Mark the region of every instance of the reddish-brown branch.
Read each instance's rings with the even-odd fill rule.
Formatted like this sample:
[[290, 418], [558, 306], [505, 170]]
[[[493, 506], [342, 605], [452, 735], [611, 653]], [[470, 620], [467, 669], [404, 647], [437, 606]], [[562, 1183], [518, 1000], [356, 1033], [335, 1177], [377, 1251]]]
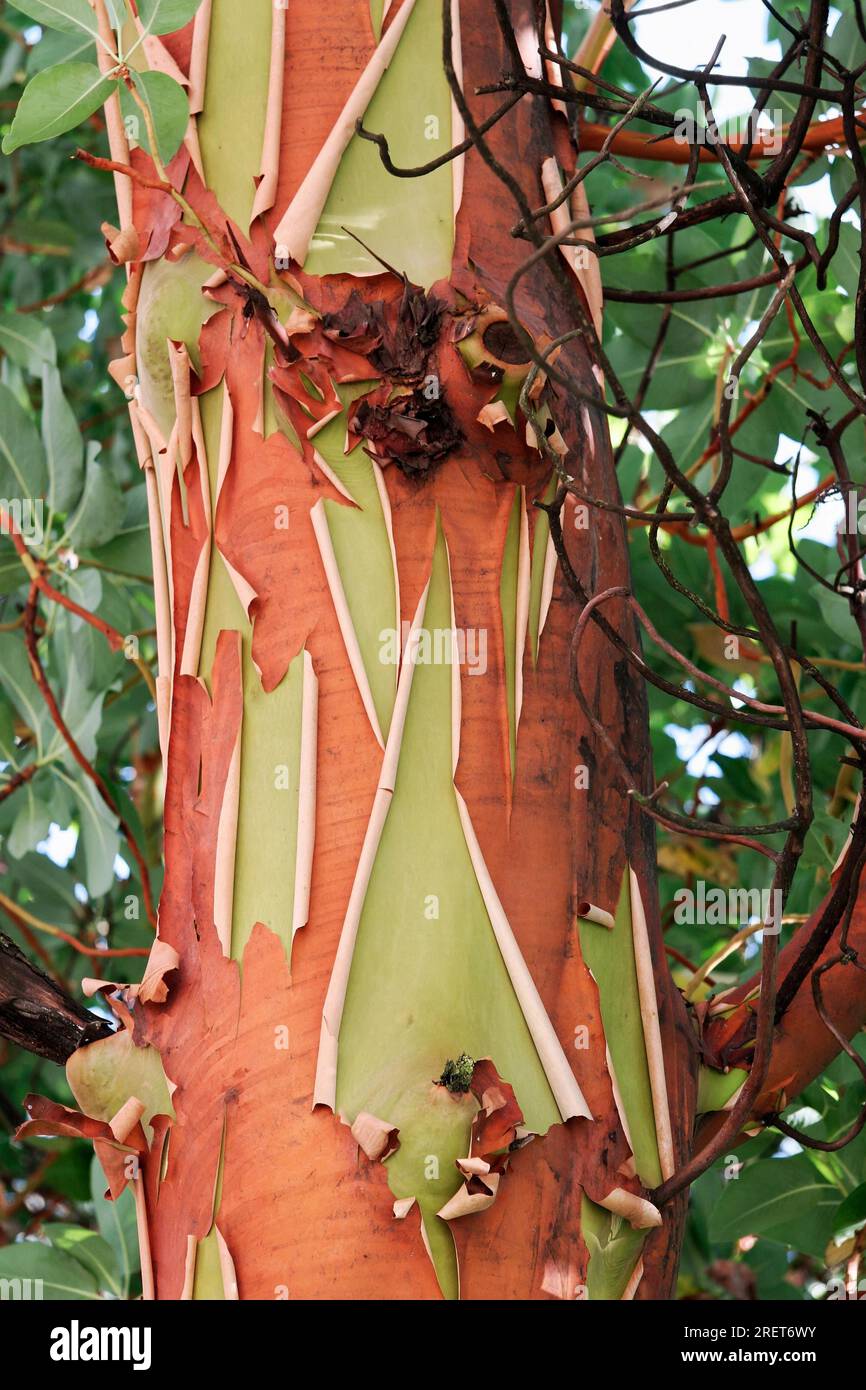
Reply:
[[89, 612], [52, 586], [46, 578], [41, 565], [33, 556], [4, 508], [0, 506], [0, 521], [4, 534], [8, 535], [32, 582], [46, 597], [57, 603], [87, 623], [104, 636], [114, 651], [120, 650], [123, 645], [123, 636], [112, 626], [97, 616]]
[[62, 257], [70, 256], [69, 246], [59, 246], [48, 243], [29, 243], [3, 234], [0, 238], [0, 254], [18, 254], [30, 256], [38, 255]]
[[32, 764], [13, 774], [0, 790], [0, 802], [4, 801], [10, 795], [21, 786], [29, 782], [38, 770], [37, 764]]
[[[65, 930], [54, 925], [40, 921], [25, 909], [15, 903], [4, 894], [0, 893], [0, 908], [23, 934], [29, 934], [30, 927], [61, 940], [80, 954], [93, 958], [115, 958], [146, 957], [150, 954], [148, 948], [115, 948], [87, 945]], [[34, 940], [34, 948], [38, 954], [42, 954], [36, 945]]]
[[25, 637], [32, 673], [55, 725], [66, 743], [76, 762], [95, 787], [104, 803], [116, 818], [139, 870], [146, 913], [151, 924], [156, 931], [157, 922], [147, 864], [131, 829], [104, 780], [81, 750], [64, 719], [39, 658], [36, 620], [39, 586], [35, 580], [31, 585], [26, 612]]
[[66, 288], [37, 301], [18, 307], [17, 313], [30, 313], [62, 303], [81, 291], [95, 289], [107, 283], [114, 269], [112, 262], [107, 259], [98, 265], [85, 272], [80, 278]]
[[[124, 636], [109, 623], [85, 609], [50, 584], [45, 575], [42, 563], [34, 558], [3, 508], [0, 506], [0, 524], [9, 536], [32, 582], [44, 596], [57, 603], [84, 621], [105, 637], [113, 651], [120, 651], [124, 644]], [[130, 658], [147, 685], [153, 699], [156, 699], [155, 684], [151, 673], [145, 662], [138, 657]]]
[[[614, 153], [629, 158], [683, 164], [689, 162], [690, 150], [689, 143], [673, 137], [661, 138], [624, 129], [616, 135], [610, 147]], [[845, 143], [843, 118], [814, 122], [806, 132], [800, 148], [805, 150], [820, 151], [833, 147], [842, 147]], [[600, 150], [610, 133], [610, 127], [599, 123], [580, 121], [581, 147], [588, 152]], [[773, 158], [778, 151], [770, 146], [776, 145], [777, 133], [764, 137], [759, 131], [759, 140], [753, 143], [747, 157], [750, 163]], [[701, 149], [701, 161], [715, 162], [718, 156], [710, 146]], [[727, 145], [735, 154], [746, 148], [746, 141], [733, 139]]]
[[[866, 1081], [866, 1064], [834, 1022], [827, 1011], [823, 998], [821, 986], [821, 976], [840, 965], [864, 969], [857, 960], [857, 952], [845, 950], [815, 969], [811, 978], [812, 992], [816, 1013], [841, 1050], [854, 1063], [862, 1078]], [[824, 1140], [805, 1134], [789, 1124], [776, 1113], [764, 1117], [764, 1123], [776, 1128], [805, 1147], [825, 1152], [838, 1152], [857, 1137], [866, 1124], [866, 1105], [863, 1105], [855, 1120], [845, 1132], [833, 1140]]]
[[[804, 507], [816, 501], [836, 483], [836, 475], [828, 475], [812, 489], [797, 499], [796, 503], [761, 520], [731, 528], [731, 535], [736, 542], [755, 537], [769, 530]], [[706, 547], [708, 538], [688, 530], [686, 526], [677, 521], [661, 523], [661, 529], [670, 531], [689, 544], [695, 546]], [[632, 524], [644, 524], [639, 521]]]
[[148, 175], [131, 165], [95, 155], [80, 148], [75, 151], [74, 158], [95, 169], [123, 174], [143, 186], [149, 188], [164, 192], [171, 196], [175, 196], [176, 191], [170, 183], [154, 175]]
[[714, 536], [708, 534], [706, 550], [709, 563], [713, 576], [715, 597], [719, 615], [725, 622], [729, 621], [730, 613], [723, 573], [718, 558], [717, 544]]
[[[698, 967], [687, 957], [675, 947], [666, 942], [664, 951], [680, 964], [689, 969], [692, 974], [696, 973]], [[712, 986], [715, 982], [709, 975], [704, 979], [707, 985]]]
[[0, 1035], [16, 1044], [62, 1065], [75, 1050], [112, 1033], [112, 1026], [106, 1021], [98, 1018], [28, 959], [8, 936], [0, 934]]
[[[794, 340], [791, 353], [781, 362], [774, 364], [767, 373], [759, 390], [748, 399], [728, 428], [728, 434], [731, 439], [747, 422], [767, 398], [775, 380], [783, 371], [791, 369], [796, 375], [799, 335]], [[731, 529], [734, 540], [741, 541], [770, 528], [790, 514], [788, 509], [758, 523], [749, 523]], [[721, 440], [718, 432], [689, 470], [687, 476], [695, 476], [705, 464], [717, 457], [721, 451]], [[662, 529], [673, 531], [692, 545], [705, 546], [708, 539], [674, 523], [662, 522]], [[833, 479], [832, 474], [814, 489], [799, 499], [798, 506], [806, 505], [815, 499]], [[652, 510], [659, 499], [655, 497], [646, 510]]]
[[[672, 661], [680, 666], [693, 681], [707, 685], [732, 701], [736, 701], [754, 711], [775, 716], [785, 716], [786, 706], [763, 701], [740, 690], [735, 690], [699, 667], [662, 636], [633, 594], [623, 586], [615, 586], [596, 595], [586, 603], [576, 624], [572, 647], [573, 663], [584, 632], [597, 607], [612, 598], [621, 598], [626, 602], [650, 638]], [[855, 743], [866, 741], [866, 730], [813, 711], [803, 711], [806, 727], [825, 728], [837, 733]], [[736, 710], [717, 711], [733, 718], [737, 717]], [[691, 693], [683, 689], [679, 696], [688, 701]]]
[[717, 827], [700, 827], [699, 823], [687, 826], [681, 823], [689, 818], [676, 816], [663, 810], [657, 810], [644, 798], [634, 797], [635, 803], [644, 813], [667, 829], [679, 834], [693, 834], [750, 849], [775, 862], [779, 859], [776, 852], [752, 838], [738, 833], [734, 830], [728, 832]]

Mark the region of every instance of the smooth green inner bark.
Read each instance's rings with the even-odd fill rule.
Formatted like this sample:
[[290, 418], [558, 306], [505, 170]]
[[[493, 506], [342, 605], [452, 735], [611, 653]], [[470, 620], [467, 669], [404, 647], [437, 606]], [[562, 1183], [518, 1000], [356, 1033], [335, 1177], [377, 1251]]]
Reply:
[[579, 929], [582, 955], [598, 986], [604, 1032], [617, 1080], [632, 1143], [637, 1173], [646, 1188], [655, 1188], [662, 1182], [657, 1142], [654, 1112], [640, 1008], [633, 942], [628, 869], [625, 870], [613, 930], [581, 919]]
[[223, 210], [246, 232], [255, 194], [255, 180], [260, 166], [266, 114], [271, 44], [272, 0], [244, 0], [243, 4], [214, 4], [212, 11], [204, 110], [197, 118], [198, 134], [207, 184]]
[[[305, 263], [305, 270], [317, 276], [342, 272], [364, 275], [379, 273], [383, 267], [348, 234], [354, 233], [384, 260], [425, 288], [450, 274], [453, 245], [452, 171], [450, 163], [418, 179], [401, 179], [387, 173], [376, 146], [355, 136], [344, 153]], [[400, 166], [417, 167], [445, 153], [451, 146], [451, 93], [441, 63], [442, 29], [440, 0], [418, 0], [390, 64], [364, 115], [365, 129], [386, 134], [394, 163]]]
[[[545, 563], [550, 532], [550, 523], [546, 513], [537, 508], [531, 508], [535, 515], [534, 528], [531, 532], [531, 547], [530, 586], [528, 624], [528, 644], [531, 654], [533, 665], [537, 664], [539, 648], [542, 592]], [[553, 475], [541, 499], [547, 504], [551, 503], [556, 493], [557, 478]]]
[[193, 1301], [224, 1301], [225, 1298], [216, 1232], [213, 1226], [206, 1236], [197, 1243], [195, 1274], [193, 1289]]
[[[387, 636], [394, 633], [397, 620], [394, 562], [372, 462], [361, 445], [345, 456], [346, 414], [345, 410], [314, 436], [316, 448], [357, 503], [356, 507], [346, 502], [326, 501], [325, 508], [333, 548], [383, 738], [387, 738], [396, 690], [397, 666], [387, 658], [394, 645]], [[368, 389], [371, 383], [357, 383], [339, 388], [339, 395], [347, 403]]]
[[608, 1301], [621, 1299], [633, 1271], [646, 1237], [646, 1231], [635, 1230], [623, 1219], [598, 1206], [584, 1195], [581, 1210], [581, 1232], [589, 1254], [586, 1289], [588, 1301]]
[[[415, 1196], [420, 1205], [439, 1280], [446, 1297], [457, 1297], [457, 1272], [450, 1232], [435, 1213], [462, 1183], [454, 1160], [467, 1154], [474, 1104], [458, 1101], [435, 1083], [447, 1059], [466, 1051], [473, 1058], [491, 1057], [501, 1076], [513, 1085], [529, 1128], [540, 1135], [561, 1119], [497, 945], [464, 839], [452, 778], [451, 717], [451, 666], [443, 663], [416, 666], [393, 798], [363, 907], [340, 1032], [337, 1110], [351, 1122], [364, 1109], [400, 1128], [400, 1149], [386, 1163], [394, 1196]], [[439, 529], [425, 620], [426, 629], [450, 626], [451, 600], [445, 538]]]
[[739, 1068], [732, 1068], [726, 1073], [702, 1065], [699, 1071], [696, 1111], [700, 1114], [723, 1110], [727, 1103], [748, 1078], [748, 1072]]
[[294, 659], [277, 689], [265, 694], [255, 667], [246, 652], [244, 656], [244, 705], [241, 753], [241, 776], [234, 884], [232, 956], [239, 961], [256, 921], [262, 923], [279, 936], [290, 957], [295, 882], [303, 689], [303, 652]]
[[504, 649], [504, 667], [509, 741], [510, 771], [512, 780], [516, 773], [517, 734], [516, 695], [517, 656], [516, 652], [517, 606], [522, 498], [520, 489], [516, 487], [508, 525], [502, 561], [500, 584], [500, 603]]

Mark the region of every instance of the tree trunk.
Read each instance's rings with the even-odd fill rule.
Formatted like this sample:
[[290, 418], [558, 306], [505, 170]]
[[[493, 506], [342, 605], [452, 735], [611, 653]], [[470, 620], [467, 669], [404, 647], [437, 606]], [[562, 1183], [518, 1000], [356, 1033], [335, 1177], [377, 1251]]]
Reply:
[[[541, 445], [517, 402], [531, 362], [506, 317], [506, 285], [532, 247], [510, 233], [520, 209], [477, 149], [416, 179], [392, 176], [353, 122], [386, 135], [397, 166], [424, 165], [464, 138], [444, 68], [441, 0], [385, 5], [358, 0], [323, 5], [206, 0], [187, 30], [147, 43], [147, 62], [189, 75], [193, 124], [167, 175], [186, 201], [117, 173], [122, 232], [130, 232], [127, 356], [118, 364], [150, 490], [159, 642], [160, 731], [166, 765], [164, 883], [157, 950], [127, 1021], [173, 1085], [174, 1123], [152, 1127], [143, 1184], [157, 1298], [660, 1298], [671, 1292], [684, 1201], [656, 1210], [646, 1199], [690, 1148], [697, 1055], [688, 1018], [663, 962], [651, 825], [624, 794], [620, 758], [634, 787], [652, 789], [645, 693], [637, 674], [591, 623], [579, 647], [580, 674], [608, 740], [594, 733], [571, 689], [571, 640], [579, 611], [554, 558], [547, 515], [556, 452], [584, 495], [618, 501], [599, 383], [583, 337], [571, 336], [554, 360], [589, 406], [537, 374], [532, 396]], [[563, 114], [526, 97], [485, 138], [533, 208], [576, 158]], [[598, 309], [597, 284], [562, 261], [568, 286], [542, 261], [519, 279], [515, 310], [539, 353], [580, 326], [579, 304]], [[562, 522], [572, 567], [589, 593], [629, 583], [623, 520], [568, 498]], [[477, 121], [500, 100], [472, 94], [508, 69], [510, 54], [487, 6], [453, 3], [454, 63]], [[528, 65], [539, 61], [530, 0], [510, 0], [512, 30]], [[151, 163], [112, 122], [112, 157], [153, 178]], [[612, 601], [604, 613], [636, 644], [631, 619]]]
[[[66, 1064], [80, 1113], [35, 1096], [19, 1134], [78, 1134], [94, 1141], [113, 1197], [134, 1183], [145, 1299], [667, 1298], [673, 1289], [689, 1181], [755, 1120], [772, 1122], [866, 1019], [862, 972], [834, 969], [819, 992], [804, 987], [822, 961], [854, 965], [866, 941], [866, 909], [854, 898], [865, 833], [856, 816], [825, 901], [781, 951], [773, 1016], [773, 952], [764, 950], [762, 978], [688, 1009], [667, 972], [656, 890], [654, 836], [640, 797], [654, 791], [640, 643], [630, 607], [628, 553], [603, 400], [599, 268], [578, 246], [540, 244], [588, 212], [582, 186], [562, 192], [578, 156], [565, 110], [540, 87], [518, 100], [508, 74], [541, 76], [561, 15], [530, 0], [340, 0], [336, 4], [203, 0], [185, 30], [158, 38], [127, 25], [122, 52], [187, 86], [191, 116], [181, 150], [164, 169], [151, 114], [106, 103], [111, 162], [82, 156], [114, 173], [120, 228], [104, 227], [112, 257], [126, 265], [126, 335], [112, 374], [125, 391], [149, 501], [158, 646], [157, 713], [165, 776], [165, 871], [157, 937], [140, 985], [83, 984], [106, 994], [122, 1026], [112, 1035], [14, 949], [0, 950], [0, 1034]], [[91, 0], [101, 28], [103, 72], [136, 86], [115, 60], [106, 0]], [[138, 6], [153, 28], [168, 22], [160, 0]], [[597, 53], [608, 41], [601, 15], [586, 42]], [[171, 0], [172, 19], [191, 15], [193, 0]], [[581, 127], [597, 149], [605, 128]]]

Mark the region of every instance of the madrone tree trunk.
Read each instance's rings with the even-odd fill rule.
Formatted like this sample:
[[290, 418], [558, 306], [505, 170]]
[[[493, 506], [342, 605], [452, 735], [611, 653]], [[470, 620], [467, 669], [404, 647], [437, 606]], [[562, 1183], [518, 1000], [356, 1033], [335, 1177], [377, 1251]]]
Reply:
[[[531, 362], [506, 319], [505, 286], [531, 247], [509, 234], [519, 208], [477, 152], [415, 179], [393, 177], [353, 122], [386, 135], [398, 166], [425, 165], [465, 136], [444, 69], [441, 0], [391, 5], [379, 40], [376, 6], [215, 2], [187, 32], [163, 42], [182, 70], [201, 72], [197, 124], [201, 169], [187, 168], [183, 192], [233, 262], [252, 269], [283, 327], [236, 275], [202, 295], [219, 262], [170, 197], [133, 189], [132, 222], [148, 259], [132, 267], [137, 434], [155, 482], [155, 564], [167, 567], [160, 682], [166, 755], [166, 876], [159, 935], [180, 957], [165, 1004], [146, 1004], [135, 1035], [157, 1049], [175, 1090], [166, 1169], [148, 1217], [158, 1297], [220, 1294], [219, 1244], [229, 1251], [242, 1298], [290, 1298], [573, 1297], [588, 1283], [588, 1228], [605, 1264], [605, 1296], [668, 1290], [675, 1219], [644, 1247], [643, 1231], [658, 1219], [639, 1196], [671, 1173], [688, 1121], [688, 1067], [664, 1076], [686, 1022], [670, 986], [657, 925], [652, 835], [613, 787], [607, 752], [590, 734], [570, 689], [569, 648], [577, 612], [555, 570], [547, 518], [533, 504], [551, 496], [552, 463], [516, 405]], [[643, 790], [651, 783], [641, 683], [596, 635], [583, 646], [598, 709]], [[491, 136], [492, 147], [537, 206], [550, 168], [573, 160], [562, 117], [527, 100]], [[617, 498], [604, 417], [540, 390], [537, 407], [570, 469], [593, 495]], [[628, 579], [622, 522], [568, 506], [564, 523], [575, 565], [591, 591]], [[498, 78], [509, 57], [484, 5], [454, 5], [454, 62], [466, 93]], [[525, 275], [516, 292], [519, 316], [540, 351], [578, 326], [572, 305], [543, 265]], [[509, 1083], [502, 1091], [439, 1085], [446, 1064], [466, 1054]], [[585, 347], [569, 342], [557, 362], [590, 397], [599, 391]], [[515, 5], [515, 34], [537, 48], [530, 5]], [[617, 928], [577, 920], [582, 901], [619, 916]], [[493, 1156], [526, 1133], [537, 1136], [507, 1162]], [[493, 1109], [487, 1127], [472, 1123], [480, 1101]]]
[[[107, 236], [128, 274], [126, 355], [116, 365], [149, 488], [159, 643], [159, 720], [165, 767], [165, 874], [157, 942], [142, 984], [113, 998], [124, 1029], [73, 1054], [69, 1077], [116, 1187], [133, 1177], [156, 1298], [330, 1299], [665, 1298], [673, 1287], [685, 1196], [656, 1208], [649, 1198], [693, 1150], [699, 1034], [664, 966], [651, 824], [625, 792], [653, 789], [646, 706], [640, 674], [590, 622], [577, 657], [602, 738], [573, 697], [571, 661], [578, 605], [555, 560], [548, 513], [557, 464], [587, 498], [618, 502], [612, 455], [585, 323], [601, 314], [596, 262], [537, 259], [512, 286], [521, 336], [508, 321], [508, 285], [534, 246], [513, 232], [522, 195], [533, 209], [551, 201], [577, 158], [564, 112], [526, 96], [462, 158], [440, 159], [466, 135], [448, 67], [480, 122], [502, 98], [475, 94], [516, 60], [538, 66], [537, 5], [511, 0], [505, 37], [486, 3], [453, 0], [451, 62], [444, 60], [442, 2], [205, 0], [190, 26], [144, 46], [148, 64], [185, 78], [194, 118], [164, 180], [111, 106], [107, 113], [116, 178], [120, 225]], [[568, 558], [588, 594], [629, 584], [623, 518], [570, 497], [561, 514]], [[725, 1074], [721, 1040], [705, 1093], [721, 1109], [745, 1073]], [[361, 117], [399, 167], [435, 165], [419, 177], [397, 177], [354, 125]], [[783, 1052], [788, 1086], [820, 1068], [823, 1043], [805, 1064]], [[604, 613], [636, 649], [632, 618], [613, 601]], [[533, 366], [531, 355], [553, 362], [570, 391]]]

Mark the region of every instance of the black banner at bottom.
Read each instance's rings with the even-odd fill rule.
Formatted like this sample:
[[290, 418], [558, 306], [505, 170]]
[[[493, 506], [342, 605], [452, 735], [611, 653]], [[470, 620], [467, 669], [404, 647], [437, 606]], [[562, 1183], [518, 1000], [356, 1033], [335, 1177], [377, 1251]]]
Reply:
[[486, 1378], [499, 1360], [507, 1374], [523, 1374], [530, 1364], [541, 1370], [546, 1351], [573, 1359], [572, 1371], [599, 1367], [599, 1358], [618, 1374], [667, 1375], [684, 1369], [700, 1375], [706, 1367], [761, 1367], [771, 1372], [805, 1365], [825, 1379], [852, 1362], [862, 1344], [863, 1326], [848, 1300], [800, 1303], [689, 1301], [661, 1303], [494, 1303], [447, 1306], [390, 1301], [359, 1303], [236, 1302], [231, 1303], [58, 1302], [7, 1298], [0, 1302], [3, 1368], [10, 1385], [17, 1370], [62, 1384], [68, 1374], [110, 1372], [163, 1376], [193, 1369], [198, 1376], [232, 1377], [244, 1363], [256, 1382], [282, 1364], [288, 1370], [311, 1357], [335, 1369], [341, 1362], [354, 1379], [351, 1365], [370, 1356], [399, 1374], [430, 1373], [436, 1365], [459, 1367], [461, 1350], [483, 1361]]

